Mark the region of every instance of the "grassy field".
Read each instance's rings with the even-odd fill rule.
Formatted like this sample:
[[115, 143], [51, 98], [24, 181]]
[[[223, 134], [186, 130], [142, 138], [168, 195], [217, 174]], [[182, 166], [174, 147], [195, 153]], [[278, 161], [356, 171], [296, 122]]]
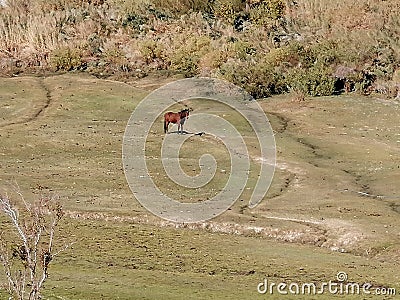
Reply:
[[[400, 244], [399, 233], [400, 191], [398, 185], [400, 169], [400, 111], [398, 102], [371, 97], [349, 96], [312, 98], [302, 102], [295, 102], [287, 95], [258, 100], [274, 128], [277, 148], [277, 166], [273, 183], [263, 202], [252, 211], [246, 207], [260, 163], [257, 149], [253, 148], [254, 138], [244, 120], [225, 107], [201, 99], [187, 103], [197, 112], [216, 113], [239, 127], [249, 146], [252, 171], [246, 190], [230, 210], [210, 222], [190, 225], [169, 223], [150, 215], [134, 198], [125, 180], [121, 158], [123, 133], [130, 115], [137, 104], [153, 89], [173, 79], [149, 78], [126, 83], [117, 82], [79, 75], [58, 75], [44, 78], [28, 77], [2, 78], [0, 86], [0, 185], [2, 190], [11, 191], [17, 183], [26, 197], [31, 199], [41, 194], [58, 194], [68, 215], [61, 228], [62, 241], [76, 241], [73, 247], [58, 257], [51, 269], [45, 292], [45, 299], [252, 299], [279, 298], [279, 294], [259, 296], [256, 286], [266, 278], [273, 282], [320, 284], [335, 279], [338, 271], [347, 272], [350, 282], [369, 282], [375, 287], [394, 287], [400, 293]], [[147, 155], [152, 176], [163, 192], [184, 201], [201, 201], [222, 189], [228, 175], [220, 169], [229, 170], [225, 148], [211, 136], [191, 137], [182, 149], [182, 167], [190, 176], [199, 172], [197, 159], [205, 152], [213, 154], [219, 163], [215, 178], [208, 186], [196, 192], [173, 185], [166, 177], [159, 162], [161, 141], [164, 135], [160, 118], [149, 134]], [[184, 128], [190, 131], [190, 118]], [[330, 299], [333, 295], [325, 294], [320, 297]], [[311, 296], [298, 296], [300, 300]]]

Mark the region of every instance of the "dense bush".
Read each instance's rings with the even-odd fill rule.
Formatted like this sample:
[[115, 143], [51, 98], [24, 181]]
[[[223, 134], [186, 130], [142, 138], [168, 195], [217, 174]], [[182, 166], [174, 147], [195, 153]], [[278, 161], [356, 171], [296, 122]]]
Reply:
[[150, 63], [155, 60], [163, 57], [163, 50], [162, 46], [158, 41], [152, 40], [145, 40], [144, 42], [140, 44], [139, 49], [142, 55], [146, 62], [146, 63]]
[[70, 71], [75, 70], [79, 70], [84, 69], [86, 65], [82, 58], [82, 53], [80, 49], [67, 47], [64, 47], [54, 50], [51, 56], [51, 65], [57, 70]]
[[332, 95], [335, 90], [335, 80], [330, 69], [327, 69], [321, 66], [315, 66], [307, 69], [299, 68], [295, 68], [289, 71], [286, 77], [286, 81], [291, 90], [313, 96], [325, 96]]
[[210, 43], [211, 41], [209, 37], [203, 36], [198, 37], [192, 36], [181, 45], [176, 51], [171, 58], [171, 68], [181, 73], [187, 77], [191, 77], [200, 73], [199, 66], [201, 57], [209, 52]]
[[274, 94], [278, 94], [287, 91], [287, 88], [285, 84], [283, 75], [275, 72], [273, 67], [267, 63], [256, 63], [245, 61], [231, 61], [222, 65], [220, 69], [220, 74], [222, 78], [246, 89], [253, 97], [257, 98], [268, 97]]
[[215, 0], [215, 1], [212, 7], [213, 14], [218, 18], [220, 18], [227, 21], [232, 25], [237, 16], [239, 12], [243, 11], [245, 7], [244, 2], [241, 0]]
[[224, 63], [228, 60], [229, 56], [229, 50], [225, 49], [212, 49], [207, 53], [203, 56], [201, 57], [199, 66], [201, 70], [202, 72], [203, 70], [203, 76], [211, 76], [213, 70], [219, 70]]
[[261, 0], [259, 1], [255, 1], [250, 7], [249, 13], [250, 19], [257, 24], [265, 26], [270, 26], [273, 21], [280, 19], [284, 17], [285, 5], [282, 0]]
[[252, 23], [269, 27], [273, 24], [273, 21], [283, 18], [285, 9], [284, 1], [280, 0], [258, 0], [254, 1], [232, 0], [234, 1], [226, 0], [215, 0], [212, 5], [212, 11], [216, 17], [220, 18], [226, 21], [230, 24], [234, 24], [234, 21], [241, 17], [244, 19], [248, 20]]

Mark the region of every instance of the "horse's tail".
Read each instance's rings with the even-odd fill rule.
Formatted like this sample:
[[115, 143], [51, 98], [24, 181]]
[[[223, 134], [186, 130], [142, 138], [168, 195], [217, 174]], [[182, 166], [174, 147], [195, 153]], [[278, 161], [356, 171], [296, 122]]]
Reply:
[[165, 119], [164, 121], [164, 133], [167, 133], [168, 129], [167, 121]]

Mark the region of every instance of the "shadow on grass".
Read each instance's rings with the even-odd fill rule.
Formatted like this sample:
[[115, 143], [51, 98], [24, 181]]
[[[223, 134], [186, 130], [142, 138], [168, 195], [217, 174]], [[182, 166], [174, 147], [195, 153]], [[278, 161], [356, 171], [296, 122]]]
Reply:
[[200, 132], [196, 133], [185, 131], [174, 131], [166, 133], [169, 134], [181, 134], [188, 135], [186, 134], [192, 135], [196, 135], [200, 136], [205, 135], [205, 132]]

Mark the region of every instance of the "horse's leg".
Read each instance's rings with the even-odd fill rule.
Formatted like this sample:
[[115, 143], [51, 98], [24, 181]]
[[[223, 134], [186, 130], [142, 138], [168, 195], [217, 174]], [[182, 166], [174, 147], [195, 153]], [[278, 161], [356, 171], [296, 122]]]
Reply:
[[185, 122], [185, 119], [182, 119], [180, 123], [181, 125], [181, 133], [183, 134], [184, 133], [183, 126]]
[[165, 125], [166, 123], [165, 128], [165, 133], [168, 133], [169, 123], [171, 122], [167, 121], [166, 121]]

